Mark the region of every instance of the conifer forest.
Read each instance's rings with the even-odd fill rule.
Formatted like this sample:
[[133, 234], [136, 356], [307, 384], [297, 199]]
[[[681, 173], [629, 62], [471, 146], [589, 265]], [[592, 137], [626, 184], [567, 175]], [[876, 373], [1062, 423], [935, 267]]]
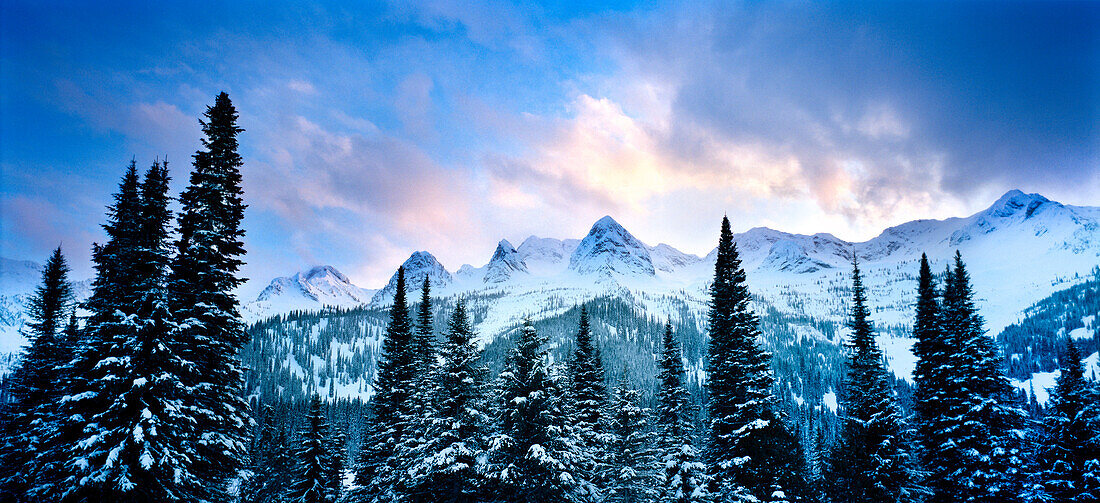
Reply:
[[[1072, 337], [1059, 342], [1052, 358], [1060, 372], [1047, 406], [1033, 411], [1009, 383], [1003, 348], [985, 332], [964, 257], [957, 252], [939, 273], [923, 255], [912, 288], [913, 385], [898, 382], [884, 363], [858, 258], [852, 260], [843, 302], [847, 307], [845, 335], [826, 378], [837, 386], [838, 406], [827, 418], [792, 409], [777, 380], [777, 357], [762, 343], [767, 324], [756, 311], [728, 217], [721, 220], [712, 278], [707, 289], [705, 320], [650, 318], [611, 298], [585, 300], [553, 319], [527, 320], [483, 348], [473, 328], [480, 301], [459, 296], [444, 303], [434, 297], [430, 276], [413, 282], [402, 267], [396, 271], [393, 301], [386, 309], [332, 311], [320, 333], [303, 334], [292, 327], [316, 326], [320, 314], [296, 313], [246, 325], [234, 289], [241, 283], [243, 194], [236, 108], [222, 92], [202, 116], [203, 135], [176, 213], [169, 208], [169, 166], [159, 160], [142, 170], [134, 160], [125, 167], [103, 225], [108, 240], [94, 247], [95, 276], [90, 296], [77, 304], [62, 248], [50, 254], [27, 308], [26, 334], [31, 342], [4, 383], [2, 485], [5, 501], [416, 502], [943, 502], [1094, 501], [1100, 499], [1100, 387], [1083, 373], [1082, 352]], [[356, 317], [369, 317], [382, 326], [375, 355], [336, 362], [340, 374], [369, 374], [372, 392], [367, 400], [341, 399], [263, 371], [276, 356], [269, 333], [307, 345], [360, 329]], [[638, 340], [613, 342], [595, 334], [593, 317], [627, 328]], [[703, 362], [701, 378], [684, 367], [697, 356]], [[1023, 329], [1013, 326], [1005, 340], [1019, 345]], [[704, 326], [703, 334], [677, 334]]]
[[0, 2], [0, 503], [1100, 503], [1100, 1], [569, 2], [515, 0], [86, 2]]

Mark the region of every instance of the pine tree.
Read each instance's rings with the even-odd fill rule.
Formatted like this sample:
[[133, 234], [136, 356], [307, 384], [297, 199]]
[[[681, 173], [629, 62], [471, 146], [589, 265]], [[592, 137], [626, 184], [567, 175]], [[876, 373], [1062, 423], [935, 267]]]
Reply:
[[345, 467], [347, 436], [344, 429], [331, 426], [326, 442], [327, 457], [329, 462], [326, 468], [326, 493], [327, 501], [334, 502], [340, 501], [344, 491]]
[[291, 476], [293, 464], [285, 432], [285, 426], [271, 404], [264, 404], [261, 409], [262, 426], [258, 437], [251, 452], [248, 470], [250, 474], [242, 480], [240, 495], [241, 503], [277, 503], [284, 500], [284, 496], [289, 492], [288, 480]]
[[843, 423], [840, 440], [833, 450], [824, 480], [827, 486], [830, 500], [837, 503], [876, 503], [917, 501], [917, 492], [913, 490], [914, 476], [903, 420], [893, 395], [893, 390], [873, 333], [866, 296], [858, 264], [853, 260], [852, 285], [852, 306], [848, 327], [851, 331], [851, 338], [848, 344], [849, 356], [842, 406]]
[[949, 388], [948, 341], [940, 323], [940, 295], [927, 256], [922, 253], [918, 280], [916, 311], [912, 334], [916, 340], [912, 350], [917, 360], [914, 376], [914, 404], [917, 440], [921, 455], [921, 465], [927, 474], [925, 485], [932, 490], [941, 483], [940, 478], [951, 469], [943, 464], [945, 460], [936, 454], [936, 447], [946, 443], [945, 431], [939, 428], [938, 422], [947, 412], [946, 395]]
[[710, 303], [706, 368], [709, 421], [709, 434], [705, 453], [710, 472], [712, 492], [716, 502], [741, 501], [783, 501], [800, 499], [804, 486], [804, 461], [797, 439], [786, 429], [771, 390], [773, 379], [769, 365], [770, 355], [758, 346], [759, 331], [757, 318], [749, 305], [750, 297], [728, 219], [723, 217]]
[[538, 334], [529, 320], [524, 323], [515, 346], [508, 357], [506, 366], [500, 375], [500, 430], [493, 439], [490, 452], [496, 485], [496, 495], [499, 500], [515, 503], [549, 503], [589, 501], [593, 490], [579, 471], [580, 454], [559, 398], [560, 389], [548, 373], [545, 337]]
[[181, 211], [178, 220], [178, 237], [169, 285], [172, 314], [181, 329], [175, 341], [179, 352], [189, 364], [181, 403], [198, 433], [193, 440], [197, 454], [187, 469], [201, 480], [203, 487], [202, 500], [223, 501], [228, 499], [229, 484], [243, 466], [250, 422], [248, 405], [243, 398], [243, 375], [238, 352], [247, 341], [235, 291], [245, 280], [238, 275], [244, 253], [242, 221], [244, 214], [240, 172], [243, 162], [238, 152], [237, 135], [243, 131], [237, 124], [238, 113], [224, 91], [204, 113], [202, 149], [194, 154], [189, 184], [180, 197]]
[[397, 274], [397, 287], [390, 313], [390, 318], [382, 343], [382, 354], [379, 360], [374, 385], [375, 393], [369, 402], [370, 414], [356, 469], [356, 484], [361, 488], [354, 497], [359, 501], [392, 501], [396, 496], [395, 480], [400, 461], [394, 454], [403, 441], [404, 419], [410, 416], [408, 409], [413, 392], [416, 361], [413, 345], [413, 333], [406, 299], [405, 272], [403, 267], [399, 267]]
[[[939, 312], [936, 321], [939, 338], [945, 349], [941, 359], [932, 351], [925, 353], [934, 359], [926, 364], [921, 378], [934, 384], [917, 395], [918, 400], [931, 400], [939, 403], [921, 405], [923, 428], [922, 437], [928, 476], [926, 484], [931, 490], [930, 502], [1010, 502], [1023, 500], [1032, 491], [1026, 484], [1025, 461], [1029, 457], [1023, 446], [1025, 413], [1013, 404], [1011, 388], [1003, 374], [1002, 361], [992, 339], [985, 335], [982, 320], [973, 303], [973, 294], [961, 255], [956, 252], [954, 268], [947, 271]], [[927, 416], [929, 410], [938, 410], [939, 416]]]
[[28, 302], [27, 311], [29, 321], [23, 334], [30, 342], [10, 378], [10, 403], [0, 403], [0, 433], [3, 437], [0, 441], [0, 499], [16, 501], [22, 499], [34, 483], [36, 472], [35, 453], [44, 448], [44, 440], [59, 426], [57, 404], [63, 393], [63, 369], [72, 358], [74, 349], [68, 333], [73, 327], [62, 330], [65, 316], [71, 313], [72, 289], [67, 277], [69, 269], [59, 245], [48, 259], [42, 271], [42, 281]]
[[1095, 420], [1091, 425], [1088, 417], [1092, 388], [1085, 378], [1080, 353], [1071, 336], [1066, 342], [1066, 351], [1059, 360], [1060, 372], [1055, 390], [1050, 399], [1048, 413], [1044, 420], [1045, 438], [1039, 456], [1042, 471], [1041, 476], [1046, 491], [1054, 503], [1100, 501], [1100, 488], [1096, 483], [1100, 476], [1100, 451], [1089, 441], [1100, 435], [1100, 431], [1095, 430]]
[[[439, 393], [437, 389], [438, 382], [432, 310], [430, 295], [430, 280], [426, 277], [422, 285], [420, 302], [417, 308], [417, 317], [416, 328], [410, 349], [412, 353], [413, 371], [410, 383], [415, 383], [414, 389], [405, 408], [406, 417], [402, 418], [404, 434], [398, 453], [403, 473], [415, 473], [422, 470], [431, 449], [430, 444], [437, 442], [434, 422], [437, 418], [436, 407]], [[420, 501], [433, 501], [434, 497], [421, 477], [401, 477], [401, 489], [405, 499], [413, 503]]]
[[694, 436], [690, 398], [684, 386], [683, 355], [669, 319], [666, 324], [659, 364], [658, 419], [657, 442], [658, 457], [657, 461], [658, 489], [657, 500], [670, 503], [701, 503], [708, 500], [707, 483], [704, 464], [700, 461], [693, 440]]
[[330, 466], [325, 438], [328, 428], [325, 408], [319, 396], [315, 394], [311, 400], [308, 414], [306, 418], [307, 423], [300, 436], [300, 443], [295, 451], [296, 465], [290, 495], [294, 503], [328, 503]]
[[609, 438], [605, 435], [603, 413], [607, 406], [607, 391], [600, 349], [593, 339], [586, 306], [581, 304], [578, 330], [576, 334], [573, 354], [568, 366], [570, 385], [570, 404], [573, 415], [572, 422], [577, 431], [585, 460], [583, 462], [586, 473], [592, 474], [596, 485], [603, 486], [607, 481], [606, 444]]
[[442, 503], [473, 503], [483, 500], [485, 469], [483, 458], [487, 447], [486, 433], [490, 420], [482, 408], [486, 402], [485, 392], [487, 369], [479, 363], [481, 355], [473, 334], [463, 301], [459, 300], [450, 321], [441, 353], [443, 369], [439, 372], [438, 405], [433, 414], [427, 442], [418, 458], [422, 461], [414, 472], [415, 485], [414, 498]]
[[[75, 378], [71, 382], [71, 400], [65, 401], [63, 415], [73, 423], [70, 427], [79, 432], [72, 443], [58, 447], [70, 461], [54, 469], [73, 468], [65, 482], [65, 498], [73, 500], [146, 501], [193, 501], [202, 497], [201, 485], [189, 468], [196, 455], [189, 441], [193, 428], [178, 399], [185, 362], [173, 351], [172, 337], [177, 330], [169, 311], [166, 284], [170, 255], [168, 249], [170, 215], [167, 166], [155, 162], [145, 177], [136, 198], [132, 199], [133, 165], [125, 177], [112, 220], [106, 227], [112, 240], [96, 250], [97, 270], [96, 290], [87, 306], [93, 313], [88, 322], [88, 342], [74, 363]], [[137, 210], [125, 227], [119, 213], [125, 202]], [[114, 283], [111, 273], [129, 282], [122, 284]]]
[[613, 437], [609, 447], [609, 484], [605, 501], [617, 503], [647, 503], [655, 500], [656, 496], [653, 452], [648, 441], [648, 427], [647, 418], [649, 411], [639, 406], [641, 393], [630, 386], [627, 375], [625, 372], [615, 390], [612, 406], [611, 433]]

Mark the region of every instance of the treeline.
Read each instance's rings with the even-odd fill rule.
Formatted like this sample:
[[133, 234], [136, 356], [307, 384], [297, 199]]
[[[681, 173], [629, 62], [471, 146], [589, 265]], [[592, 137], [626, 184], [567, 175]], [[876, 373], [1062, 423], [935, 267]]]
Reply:
[[106, 243], [93, 245], [92, 257], [96, 273], [90, 298], [80, 306], [89, 313], [82, 323], [76, 318], [66, 262], [59, 247], [44, 267], [42, 283], [31, 298], [25, 335], [31, 342], [9, 381], [8, 398], [0, 406], [0, 500], [21, 502], [154, 502], [169, 501], [224, 502], [232, 500], [247, 451], [251, 421], [244, 396], [239, 351], [246, 337], [234, 291], [242, 282], [237, 274], [244, 253], [240, 223], [243, 216], [237, 113], [227, 94], [221, 93], [204, 113], [202, 148], [195, 153], [188, 185], [178, 199], [180, 212], [172, 215], [167, 162], [154, 162], [142, 177], [131, 161], [107, 211]]
[[[821, 418], [790, 414], [790, 397], [805, 388], [776, 386], [775, 369], [805, 368], [810, 363], [787, 353], [776, 359], [764, 346], [760, 327], [770, 322], [752, 311], [746, 279], [727, 218], [722, 221], [707, 318], [705, 345], [684, 347], [670, 318], [649, 350], [596, 338], [588, 310], [617, 315], [624, 308], [605, 301], [580, 305], [576, 327], [550, 326], [575, 335], [562, 346], [529, 320], [504, 340], [479, 349], [472, 327], [478, 314], [461, 298], [441, 311], [425, 279], [418, 303], [408, 302], [404, 269], [397, 272], [397, 292], [382, 332], [365, 415], [357, 402], [329, 401], [312, 388], [309, 403], [277, 400], [279, 388], [300, 382], [252, 382], [260, 397], [246, 397], [240, 354], [270, 359], [269, 347], [249, 345], [233, 292], [244, 251], [236, 111], [223, 92], [205, 113], [203, 142], [175, 217], [169, 209], [167, 164], [156, 161], [142, 177], [132, 162], [107, 213], [107, 242], [93, 248], [96, 277], [82, 324], [75, 314], [64, 256], [56, 249], [29, 306], [28, 349], [14, 373], [1, 415], [0, 496], [5, 501], [387, 502], [708, 502], [1063, 502], [1100, 500], [1100, 390], [1084, 377], [1080, 352], [1070, 337], [1056, 362], [1061, 374], [1041, 424], [1028, 417], [1007, 378], [1002, 354], [984, 330], [961, 255], [939, 276], [922, 256], [914, 316], [915, 390], [899, 384], [886, 368], [870, 322], [871, 307], [857, 262], [853, 263], [850, 311], [835, 436], [811, 427]], [[337, 385], [328, 376], [370, 367], [366, 359], [339, 360], [321, 376], [330, 396]], [[624, 338], [655, 332], [655, 323], [643, 317]], [[607, 366], [606, 354], [638, 365]], [[696, 321], [685, 315], [680, 331], [696, 330]], [[505, 353], [502, 359], [485, 359], [485, 351]]]

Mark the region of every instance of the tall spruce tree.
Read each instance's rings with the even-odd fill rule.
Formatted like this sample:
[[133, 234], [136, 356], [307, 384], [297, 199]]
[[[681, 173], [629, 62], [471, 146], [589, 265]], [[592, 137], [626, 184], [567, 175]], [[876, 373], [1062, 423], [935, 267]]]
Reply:
[[[285, 430], [285, 414], [277, 415], [274, 407], [268, 402], [261, 407], [260, 418], [262, 422], [260, 432], [251, 452], [247, 476], [242, 479], [239, 496], [242, 503], [277, 503], [282, 501], [289, 492], [289, 481], [292, 477], [293, 460], [287, 441]], [[285, 409], [285, 405], [279, 408]]]
[[237, 126], [238, 113], [227, 94], [222, 91], [204, 113], [202, 148], [194, 154], [189, 184], [179, 198], [182, 209], [178, 219], [178, 237], [169, 285], [171, 308], [180, 330], [176, 342], [179, 353], [189, 364], [181, 403], [198, 433], [193, 439], [196, 455], [189, 470], [202, 480], [204, 489], [200, 499], [206, 501], [226, 501], [229, 497], [229, 486], [243, 466], [250, 423], [249, 408], [243, 397], [243, 374], [238, 351], [248, 341], [235, 292], [244, 281], [238, 274], [244, 253], [242, 221], [246, 207], [242, 200], [241, 175], [242, 159], [238, 152], [238, 134], [244, 130]]
[[[409, 474], [421, 470], [431, 449], [430, 445], [438, 440], [433, 423], [437, 420], [436, 409], [439, 383], [437, 375], [438, 369], [430, 292], [430, 280], [425, 276], [421, 290], [421, 300], [417, 308], [417, 319], [411, 347], [413, 366], [413, 375], [410, 382], [415, 384], [406, 407], [406, 415], [402, 420], [404, 433], [398, 453], [402, 473]], [[422, 501], [434, 501], [434, 496], [426, 489], [423, 478], [404, 476], [400, 478], [402, 496], [411, 503]]]
[[480, 362], [481, 353], [477, 346], [463, 300], [459, 300], [451, 317], [441, 353], [443, 369], [437, 374], [439, 379], [437, 406], [432, 416], [431, 427], [427, 433], [428, 440], [418, 457], [420, 463], [413, 472], [414, 486], [412, 497], [442, 503], [475, 503], [486, 497], [484, 456], [487, 448], [487, 431], [490, 426], [490, 419], [483, 409], [486, 404], [485, 389], [488, 370]]
[[866, 296], [858, 263], [853, 259], [852, 286], [852, 305], [848, 326], [851, 332], [848, 348], [849, 356], [844, 391], [842, 395], [842, 421], [841, 436], [830, 457], [829, 467], [824, 477], [829, 499], [836, 503], [877, 503], [918, 501], [918, 491], [914, 490], [915, 475], [911, 461], [905, 425], [893, 394], [893, 389], [883, 362], [883, 357], [875, 341]]
[[714, 275], [710, 290], [711, 295], [708, 322], [709, 339], [706, 358], [709, 428], [705, 455], [709, 466], [711, 491], [716, 502], [749, 501], [786, 501], [801, 499], [805, 486], [805, 467], [798, 441], [784, 425], [771, 389], [773, 381], [770, 365], [770, 354], [760, 348], [757, 341], [760, 335], [757, 318], [749, 306], [750, 296], [728, 219], [723, 217]]
[[[191, 468], [197, 455], [190, 441], [195, 430], [179, 400], [185, 366], [172, 343], [176, 328], [169, 310], [166, 283], [170, 260], [169, 243], [168, 175], [166, 166], [155, 162], [145, 177], [136, 200], [136, 216], [124, 230], [108, 223], [108, 236], [126, 236], [97, 250], [97, 270], [121, 272], [128, 284], [114, 284], [109, 277], [97, 277], [97, 289], [88, 305], [93, 312], [88, 324], [88, 341], [74, 365], [80, 373], [69, 392], [72, 400], [65, 402], [66, 414], [80, 431], [72, 444], [60, 446], [70, 461], [63, 499], [77, 501], [200, 501], [204, 490]], [[129, 172], [123, 182], [124, 190], [131, 182]], [[118, 303], [117, 298], [128, 299], [126, 304]], [[116, 219], [121, 200], [115, 207]]]
[[1025, 463], [1028, 457], [1023, 441], [1026, 413], [1014, 405], [1011, 388], [1003, 374], [1001, 357], [991, 338], [985, 335], [982, 320], [975, 307], [968, 275], [960, 254], [956, 252], [954, 266], [947, 271], [936, 325], [945, 351], [939, 359], [933, 351], [928, 353], [934, 360], [925, 364], [925, 382], [942, 383], [943, 389], [928, 389], [917, 394], [919, 400], [939, 401], [934, 405], [921, 403], [919, 411], [938, 410], [938, 416], [924, 416], [921, 421], [930, 421], [922, 433], [931, 502], [1008, 502], [1025, 500], [1033, 491], [1026, 483]]
[[493, 439], [489, 455], [492, 463], [496, 497], [500, 501], [519, 503], [570, 503], [591, 501], [594, 490], [580, 471], [581, 456], [559, 394], [562, 390], [550, 375], [547, 366], [546, 339], [538, 333], [528, 319], [521, 329], [514, 348], [508, 356], [505, 368], [500, 375], [500, 429]]
[[360, 488], [353, 497], [358, 501], [392, 501], [397, 497], [395, 483], [400, 460], [394, 455], [403, 442], [404, 419], [410, 416], [408, 409], [415, 385], [413, 381], [417, 363], [413, 349], [413, 331], [406, 298], [405, 272], [403, 267], [399, 267], [397, 273], [396, 290], [382, 344], [382, 353], [377, 365], [374, 386], [375, 393], [369, 403], [369, 417], [356, 468], [356, 483]]
[[325, 408], [319, 396], [315, 394], [311, 400], [305, 426], [299, 435], [300, 442], [295, 451], [296, 464], [290, 496], [295, 503], [328, 503], [329, 485], [328, 480], [330, 463], [325, 438], [328, 428]]
[[335, 502], [340, 501], [344, 493], [345, 470], [347, 454], [346, 450], [347, 436], [345, 428], [330, 425], [325, 445], [327, 452], [328, 463], [325, 474], [326, 484], [326, 496], [328, 501]]
[[69, 268], [59, 245], [48, 259], [43, 269], [41, 282], [32, 295], [27, 306], [28, 321], [23, 334], [30, 342], [11, 374], [8, 403], [0, 403], [0, 447], [0, 499], [7, 501], [22, 501], [34, 482], [36, 474], [36, 453], [45, 447], [45, 440], [59, 425], [57, 404], [63, 393], [63, 369], [74, 356], [73, 341], [63, 325], [67, 316], [72, 316], [72, 289], [68, 279]]
[[582, 304], [572, 357], [568, 364], [570, 391], [570, 405], [573, 416], [572, 422], [576, 429], [584, 457], [584, 470], [591, 475], [598, 486], [603, 486], [607, 481], [606, 445], [609, 439], [606, 434], [603, 414], [608, 405], [608, 398], [601, 352], [593, 337], [586, 306]]
[[647, 503], [656, 501], [657, 491], [655, 485], [654, 460], [653, 451], [650, 444], [647, 418], [650, 410], [640, 407], [641, 392], [630, 385], [628, 376], [625, 371], [615, 390], [610, 410], [610, 433], [612, 437], [609, 447], [608, 461], [609, 465], [608, 484], [604, 501], [611, 503]]
[[656, 496], [658, 501], [673, 503], [702, 503], [708, 501], [709, 496], [706, 469], [695, 446], [690, 396], [684, 385], [684, 374], [682, 350], [669, 320], [666, 324], [659, 361], [658, 378], [660, 385], [657, 395], [658, 405], [658, 419], [656, 444], [657, 456], [656, 464], [658, 488]]
[[1051, 501], [1061, 503], [1100, 501], [1100, 452], [1092, 440], [1100, 435], [1100, 431], [1095, 430], [1096, 421], [1090, 421], [1088, 416], [1090, 401], [1095, 400], [1091, 384], [1086, 381], [1080, 353], [1072, 337], [1067, 337], [1065, 353], [1059, 359], [1060, 374], [1044, 420], [1045, 437], [1039, 455], [1040, 477]]
[[60, 422], [46, 441], [47, 445], [36, 453], [35, 484], [28, 491], [28, 498], [46, 501], [61, 501], [64, 494], [73, 489], [73, 484], [83, 479], [83, 471], [90, 469], [89, 461], [71, 456], [85, 437], [85, 425], [94, 414], [105, 409], [112, 397], [99, 388], [106, 383], [99, 380], [98, 362], [107, 356], [107, 342], [122, 330], [126, 312], [131, 312], [137, 301], [133, 268], [141, 210], [140, 179], [135, 162], [131, 161], [124, 174], [107, 212], [107, 221], [103, 226], [108, 240], [102, 245], [93, 245], [92, 258], [96, 275], [93, 281], [91, 295], [83, 305], [90, 313], [85, 323], [84, 336], [76, 347], [76, 355], [66, 370], [66, 379], [63, 383], [66, 393], [75, 398], [58, 403]]
[[915, 340], [913, 351], [917, 361], [914, 373], [914, 404], [917, 446], [920, 450], [921, 465], [927, 476], [924, 484], [932, 490], [941, 483], [940, 478], [951, 469], [943, 464], [946, 460], [937, 455], [936, 447], [946, 443], [945, 431], [940, 428], [938, 423], [947, 411], [946, 397], [950, 386], [949, 348], [947, 336], [940, 323], [940, 294], [926, 254], [922, 253], [919, 269], [916, 310], [912, 334]]

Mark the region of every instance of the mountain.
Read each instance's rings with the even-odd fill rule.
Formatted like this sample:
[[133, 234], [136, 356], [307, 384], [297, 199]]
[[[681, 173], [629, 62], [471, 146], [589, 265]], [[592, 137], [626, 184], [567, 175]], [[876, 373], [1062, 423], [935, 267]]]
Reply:
[[[429, 278], [434, 293], [447, 288], [454, 280], [453, 276], [438, 261], [432, 254], [425, 251], [415, 251], [402, 265], [405, 270], [406, 286], [407, 294], [411, 299], [415, 299], [414, 294], [419, 291], [425, 278]], [[396, 271], [385, 287], [375, 293], [371, 300], [371, 304], [380, 305], [392, 304], [397, 288], [397, 276]]]
[[[831, 354], [821, 365], [830, 368], [844, 359], [835, 334], [844, 335], [852, 256], [859, 257], [880, 343], [891, 370], [902, 379], [910, 379], [914, 365], [909, 335], [919, 256], [926, 252], [937, 271], [945, 268], [959, 249], [968, 265], [978, 305], [991, 335], [1020, 320], [1028, 307], [1058, 291], [1085, 282], [1100, 259], [1100, 208], [1064, 205], [1037, 194], [1009, 191], [984, 210], [967, 217], [938, 220], [917, 220], [891, 227], [866, 242], [850, 242], [828, 234], [798, 235], [757, 226], [734, 236], [746, 272], [756, 311], [761, 314], [766, 345], [777, 355], [781, 384], [806, 403], [819, 405], [832, 386], [828, 381], [802, 383], [806, 354]], [[499, 243], [484, 267], [464, 266], [453, 276], [428, 252], [416, 252], [404, 263], [413, 294], [424, 277], [432, 277], [433, 296], [441, 307], [451, 305], [460, 296], [467, 300], [481, 343], [490, 349], [525, 318], [555, 325], [581, 302], [613, 302], [621, 311], [602, 328], [614, 340], [624, 337], [641, 344], [647, 338], [614, 325], [629, 316], [662, 320], [669, 318], [685, 331], [684, 347], [692, 347], [699, 359], [707, 307], [707, 287], [713, 273], [714, 251], [702, 257], [685, 253], [667, 244], [645, 245], [611, 217], [596, 221], [582, 240], [530, 236], [514, 249], [506, 240]], [[394, 278], [372, 297], [352, 326], [361, 322], [339, 349], [376, 347], [386, 317], [377, 313], [392, 301]], [[700, 373], [703, 360], [688, 361], [689, 372]], [[368, 348], [351, 352], [365, 358], [364, 368], [370, 368]], [[714, 219], [715, 243], [720, 222]]]
[[323, 265], [285, 277], [276, 278], [260, 293], [255, 301], [245, 304], [242, 309], [245, 318], [256, 319], [272, 314], [277, 314], [297, 310], [316, 310], [326, 306], [343, 307], [350, 307], [367, 303], [377, 291], [357, 287], [343, 274], [332, 266]]
[[486, 283], [501, 283], [507, 281], [517, 275], [525, 275], [529, 274], [527, 266], [519, 252], [506, 240], [501, 240], [498, 245], [491, 259], [485, 268], [485, 273], [483, 281]]
[[655, 270], [649, 248], [638, 240], [610, 216], [605, 216], [597, 221], [586, 236], [581, 241], [570, 257], [568, 269], [580, 275], [598, 275], [605, 278], [610, 278], [614, 276], [624, 277], [655, 276]]

